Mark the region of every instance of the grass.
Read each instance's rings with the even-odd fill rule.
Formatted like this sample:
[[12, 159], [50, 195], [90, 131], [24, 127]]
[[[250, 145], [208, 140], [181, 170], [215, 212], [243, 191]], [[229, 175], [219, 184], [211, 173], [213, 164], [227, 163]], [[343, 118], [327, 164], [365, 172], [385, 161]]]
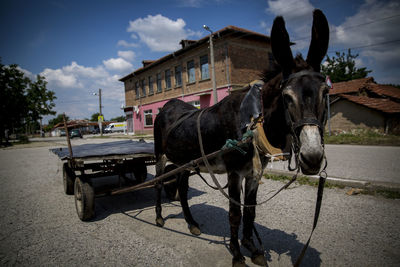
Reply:
[[[377, 196], [381, 196], [385, 198], [392, 199], [400, 199], [400, 192], [396, 191], [387, 190], [379, 189], [372, 189], [366, 188], [368, 189], [360, 189], [360, 194]], [[318, 185], [318, 181], [305, 176], [298, 176], [296, 182], [301, 185], [305, 185], [317, 187]], [[264, 174], [264, 178], [270, 180], [285, 182], [290, 181], [291, 177], [286, 175]], [[337, 188], [344, 189], [345, 187], [344, 185], [336, 184], [326, 181], [325, 184], [325, 188]]]
[[341, 144], [362, 145], [381, 145], [400, 146], [400, 136], [396, 135], [384, 134], [378, 131], [370, 130], [354, 129], [353, 131], [347, 132], [334, 133], [330, 136], [325, 132], [324, 138], [326, 144]]

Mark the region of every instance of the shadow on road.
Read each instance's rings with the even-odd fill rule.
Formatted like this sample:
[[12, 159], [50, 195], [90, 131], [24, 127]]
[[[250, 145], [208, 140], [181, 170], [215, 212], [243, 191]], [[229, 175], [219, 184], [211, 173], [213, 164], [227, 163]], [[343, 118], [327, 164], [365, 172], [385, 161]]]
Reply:
[[[230, 235], [228, 213], [225, 209], [204, 203], [193, 205], [190, 207], [193, 217], [199, 224], [203, 234], [199, 236], [192, 235], [187, 228], [180, 231], [174, 229], [168, 228], [168, 223], [161, 229], [172, 232], [176, 234], [188, 236], [215, 244], [224, 246], [230, 254], [229, 241]], [[112, 214], [121, 213], [143, 223], [156, 227], [154, 220], [148, 221], [140, 218], [140, 214], [144, 211], [149, 210], [154, 210], [155, 200], [155, 190], [152, 188], [137, 191], [121, 195], [102, 197], [96, 199], [96, 216], [93, 221], [103, 220]], [[294, 264], [305, 243], [299, 241], [296, 234], [289, 234], [278, 229], [271, 229], [262, 225], [255, 223], [255, 226], [261, 238], [268, 262], [272, 261], [272, 252], [280, 255], [288, 255]], [[184, 219], [184, 217], [178, 201], [170, 201], [165, 197], [163, 192], [163, 205], [164, 209], [163, 214], [165, 220]], [[321, 266], [320, 252], [309, 246], [301, 266]], [[188, 199], [199, 196], [206, 193], [193, 188], [189, 188]], [[173, 206], [179, 208], [179, 213], [167, 213], [166, 208]], [[243, 247], [241, 252], [246, 256], [251, 257], [250, 253]], [[260, 247], [255, 238], [256, 245]], [[240, 233], [239, 238], [243, 238]]]

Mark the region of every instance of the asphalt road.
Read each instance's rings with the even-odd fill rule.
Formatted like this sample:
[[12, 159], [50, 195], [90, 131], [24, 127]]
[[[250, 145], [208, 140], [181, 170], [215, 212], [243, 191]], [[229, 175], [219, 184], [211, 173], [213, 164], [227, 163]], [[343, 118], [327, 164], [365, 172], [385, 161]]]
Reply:
[[[155, 227], [154, 194], [152, 188], [123, 195], [96, 199], [96, 218], [89, 222], [81, 222], [76, 215], [73, 197], [63, 194], [60, 160], [48, 151], [49, 147], [35, 147], [5, 150], [0, 150], [0, 266], [7, 266], [171, 266], [231, 266], [231, 257], [229, 250], [228, 201], [218, 192], [209, 188], [199, 179], [193, 177], [190, 182], [189, 201], [194, 218], [198, 221], [203, 232], [199, 237], [192, 236], [186, 226], [179, 203], [164, 200], [163, 213], [167, 220], [164, 228]], [[345, 189], [326, 189], [319, 222], [302, 266], [400, 266], [400, 201], [365, 195], [348, 196]], [[292, 266], [311, 230], [317, 188], [295, 185], [280, 194], [269, 203], [257, 208], [256, 227], [261, 236], [269, 266]], [[259, 190], [259, 201], [266, 198], [268, 192], [282, 186], [281, 182], [265, 180]], [[242, 248], [248, 266], [254, 266], [248, 258], [249, 254]], [[72, 143], [83, 143], [87, 140], [77, 140]]]
[[[329, 177], [334, 177], [348, 179], [368, 181], [374, 181], [388, 183], [395, 183], [400, 184], [400, 166], [399, 162], [400, 158], [400, 147], [386, 146], [366, 146], [344, 145], [326, 145], [325, 151], [328, 162], [327, 172]], [[287, 170], [287, 162], [276, 162], [269, 165], [268, 168], [279, 170]]]

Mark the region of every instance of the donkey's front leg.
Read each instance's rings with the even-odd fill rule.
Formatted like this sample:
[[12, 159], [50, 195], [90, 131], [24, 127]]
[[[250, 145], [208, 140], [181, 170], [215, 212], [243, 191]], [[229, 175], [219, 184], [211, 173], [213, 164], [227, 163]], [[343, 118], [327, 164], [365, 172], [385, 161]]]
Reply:
[[[263, 266], [267, 266], [267, 262], [264, 256], [264, 251], [257, 249], [254, 243], [252, 236], [254, 225], [255, 214], [256, 208], [255, 207], [244, 207], [243, 216], [243, 234], [242, 245], [251, 252], [252, 256], [251, 257], [252, 263]], [[245, 187], [245, 204], [248, 205], [256, 205], [257, 201], [256, 201], [258, 186], [258, 181], [251, 176], [246, 178]]]
[[[245, 259], [241, 253], [239, 244], [238, 239], [238, 234], [242, 215], [240, 206], [230, 201], [229, 204], [229, 218], [231, 234], [230, 243], [230, 249], [233, 255], [232, 264], [233, 267], [240, 266], [245, 266]], [[234, 199], [236, 202], [240, 203], [241, 178], [237, 173], [233, 172], [228, 174], [229, 184], [228, 190], [230, 198]]]

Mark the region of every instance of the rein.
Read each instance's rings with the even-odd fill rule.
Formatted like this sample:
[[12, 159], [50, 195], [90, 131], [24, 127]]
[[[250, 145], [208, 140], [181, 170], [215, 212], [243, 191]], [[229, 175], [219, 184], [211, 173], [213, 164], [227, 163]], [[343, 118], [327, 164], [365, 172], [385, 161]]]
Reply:
[[[300, 170], [299, 159], [299, 154], [300, 150], [299, 143], [300, 143], [296, 134], [296, 130], [306, 125], [314, 125], [318, 126], [321, 135], [322, 145], [324, 148], [323, 135], [323, 131], [321, 123], [315, 118], [309, 117], [301, 120], [295, 123], [292, 121], [285, 103], [283, 101], [286, 119], [291, 130], [292, 142], [292, 147], [289, 158], [289, 170], [296, 170], [296, 172], [288, 183], [282, 187], [269, 198], [261, 202], [254, 205], [249, 205], [241, 203], [231, 198], [223, 189], [212, 171], [208, 160], [205, 154], [203, 144], [201, 133], [201, 127], [200, 119], [205, 110], [201, 111], [197, 119], [197, 125], [198, 139], [203, 162], [208, 170], [213, 181], [218, 189], [230, 202], [243, 207], [255, 207], [264, 204], [273, 198], [284, 189], [288, 188], [296, 179]], [[319, 174], [319, 180], [316, 204], [312, 229], [309, 237], [294, 265], [296, 267], [300, 265], [311, 240], [313, 234], [318, 222], [322, 202], [324, 186], [327, 176], [326, 170], [327, 166], [327, 159], [324, 151], [325, 165]], [[315, 75], [322, 76], [320, 73], [308, 71], [302, 71], [290, 75], [284, 80], [281, 83], [281, 87], [289, 81], [294, 78], [310, 74]], [[291, 167], [292, 150], [295, 155], [295, 168]], [[255, 227], [253, 225], [253, 229], [260, 244], [262, 245], [261, 239]], [[259, 149], [255, 145], [255, 150]]]

